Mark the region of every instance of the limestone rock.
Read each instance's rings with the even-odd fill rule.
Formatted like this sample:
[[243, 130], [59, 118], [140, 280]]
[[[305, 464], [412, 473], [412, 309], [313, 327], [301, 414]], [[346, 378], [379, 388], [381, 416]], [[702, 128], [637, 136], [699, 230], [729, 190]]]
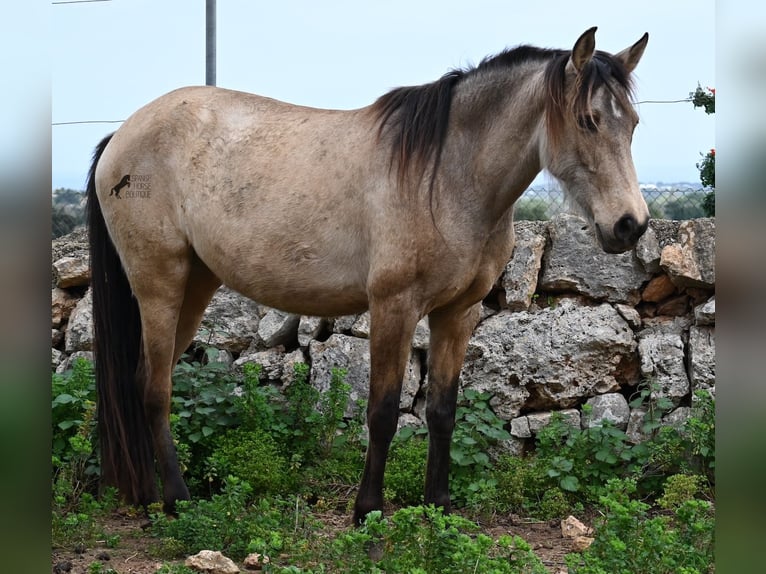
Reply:
[[565, 519], [561, 520], [561, 526], [562, 536], [565, 538], [575, 538], [579, 536], [588, 536], [593, 534], [593, 529], [587, 526], [575, 517], [570, 515]]
[[659, 304], [656, 309], [657, 315], [676, 317], [680, 317], [685, 315], [688, 313], [690, 300], [687, 294], [681, 294], [671, 298]]
[[207, 574], [239, 574], [240, 571], [237, 565], [230, 559], [218, 551], [202, 550], [198, 554], [188, 557], [183, 564], [189, 568]]
[[51, 311], [52, 327], [57, 328], [68, 320], [78, 301], [75, 297], [66, 290], [57, 287], [52, 289], [51, 300]]
[[680, 288], [689, 287], [697, 287], [705, 289], [713, 289], [715, 284], [715, 219], [696, 219], [679, 223], [679, 243], [665, 246], [661, 253], [661, 266], [670, 277], [674, 284]]
[[643, 266], [644, 270], [648, 273], [653, 274], [660, 272], [660, 258], [661, 254], [659, 240], [654, 228], [654, 221], [652, 220], [646, 231], [639, 240], [635, 248], [635, 252], [636, 256]]
[[285, 355], [283, 359], [282, 378], [282, 385], [288, 385], [292, 383], [294, 379], [295, 369], [295, 365], [299, 363], [307, 363], [306, 357], [301, 349], [297, 349], [292, 352]]
[[573, 291], [597, 300], [634, 305], [640, 301], [639, 286], [651, 277], [632, 251], [616, 255], [605, 253], [599, 245], [591, 229], [583, 219], [569, 215], [560, 215], [549, 221], [549, 230], [551, 241], [550, 248], [543, 259], [543, 269], [539, 288], [545, 291]]
[[89, 288], [85, 295], [77, 304], [71, 313], [65, 336], [65, 352], [70, 353], [77, 351], [91, 351], [93, 342], [92, 292]]
[[679, 407], [668, 414], [666, 414], [662, 421], [664, 425], [674, 427], [680, 429], [691, 415], [692, 411], [690, 407]]
[[695, 391], [701, 389], [710, 390], [715, 387], [716, 358], [715, 351], [715, 332], [713, 327], [705, 326], [692, 326], [689, 331], [688, 358], [688, 370], [691, 383], [691, 389]]
[[424, 317], [417, 323], [414, 334], [412, 343], [413, 349], [424, 350], [428, 350], [430, 342], [430, 330], [427, 316]]
[[89, 258], [85, 253], [78, 256], [68, 256], [60, 258], [53, 263], [53, 271], [55, 282], [57, 287], [62, 288], [85, 286], [90, 283], [90, 267]]
[[661, 274], [651, 279], [643, 291], [641, 296], [643, 301], [659, 303], [672, 295], [676, 292], [676, 287], [671, 280], [669, 276], [665, 274]]
[[[342, 368], [347, 370], [345, 381], [352, 387], [345, 416], [352, 416], [355, 412], [357, 400], [367, 400], [369, 395], [370, 361], [369, 342], [364, 339], [334, 333], [326, 342], [312, 341], [309, 346], [309, 353], [312, 361], [311, 370], [311, 384], [321, 392], [325, 392], [329, 387], [333, 368]], [[412, 353], [405, 372], [400, 403], [401, 410], [409, 411], [420, 386], [420, 360], [418, 354]]]
[[351, 335], [369, 340], [370, 332], [370, 314], [368, 310], [358, 316], [350, 329]]
[[60, 374], [65, 372], [71, 369], [75, 361], [79, 358], [83, 358], [89, 361], [89, 362], [93, 362], [93, 353], [90, 351], [76, 351], [61, 361], [56, 368], [56, 373]]
[[640, 328], [642, 323], [641, 317], [638, 311], [633, 307], [623, 304], [615, 304], [614, 306], [620, 315], [628, 324], [632, 329], [636, 330]]
[[297, 333], [300, 317], [274, 309], [269, 309], [266, 313], [260, 320], [258, 326], [258, 335], [264, 346], [269, 348], [280, 345], [285, 345], [289, 344], [297, 339]]
[[639, 378], [632, 330], [616, 310], [607, 304], [590, 307], [581, 306], [566, 298], [555, 306], [536, 313], [502, 311], [480, 323], [470, 341], [461, 375], [462, 385], [493, 394], [491, 403], [497, 415], [506, 420], [516, 418], [522, 409], [535, 411], [575, 407], [589, 396], [616, 391], [622, 383], [635, 384]]
[[323, 331], [327, 322], [325, 319], [317, 317], [307, 316], [300, 316], [297, 334], [299, 346], [306, 347], [310, 344], [311, 340], [316, 339]]
[[84, 226], [76, 228], [70, 233], [53, 240], [51, 252], [52, 254], [51, 261], [56, 261], [64, 257], [71, 256], [78, 258], [82, 258], [87, 257], [89, 251], [88, 238], [88, 229]]
[[578, 536], [574, 538], [573, 537], [571, 547], [573, 552], [582, 552], [591, 546], [595, 539], [594, 537], [584, 536]]
[[240, 353], [249, 347], [256, 336], [261, 316], [261, 309], [258, 304], [226, 287], [220, 287], [205, 312], [200, 326], [195, 337], [194, 342], [225, 349], [235, 353]]
[[646, 416], [648, 412], [646, 408], [642, 407], [638, 407], [630, 410], [629, 418], [626, 430], [626, 435], [629, 440], [634, 443], [637, 444], [649, 438], [647, 434], [643, 432], [643, 427]]
[[62, 352], [54, 348], [51, 349], [52, 355], [52, 360], [51, 364], [52, 370], [55, 372], [57, 368], [62, 361], [64, 357]]
[[276, 347], [264, 350], [253, 350], [252, 347], [241, 354], [239, 358], [234, 363], [235, 370], [241, 370], [244, 364], [249, 363], [257, 364], [261, 366], [260, 379], [261, 383], [268, 382], [281, 382], [283, 378], [283, 373], [285, 350], [282, 346]]
[[257, 553], [252, 553], [246, 557], [243, 563], [247, 570], [262, 570], [264, 566], [270, 563], [270, 559], [269, 556], [264, 555]]
[[624, 396], [618, 393], [610, 393], [593, 397], [587, 400], [586, 404], [592, 407], [590, 414], [583, 416], [582, 424], [583, 428], [591, 428], [602, 425], [603, 421], [609, 421], [616, 427], [622, 430], [626, 429], [628, 425], [630, 415], [630, 411], [628, 403]]
[[333, 327], [332, 329], [333, 333], [342, 334], [350, 334], [352, 327], [356, 321], [359, 315], [349, 315], [345, 316], [335, 317], [333, 321]]
[[518, 222], [515, 226], [515, 244], [512, 257], [506, 265], [501, 281], [501, 285], [505, 291], [506, 304], [511, 311], [527, 310], [531, 304], [536, 288], [546, 242], [546, 236], [544, 222]]
[[581, 422], [580, 411], [576, 409], [564, 409], [560, 411], [531, 413], [530, 414], [512, 419], [510, 422], [511, 429], [510, 433], [513, 437], [520, 438], [530, 438], [550, 423], [552, 415], [556, 412], [562, 417], [564, 422], [576, 428], [580, 428]]
[[715, 325], [715, 295], [706, 302], [696, 307], [694, 310], [695, 323], [699, 326], [706, 326]]
[[511, 420], [510, 423], [511, 428], [510, 433], [513, 437], [522, 438], [532, 438], [532, 433], [530, 428], [528, 416], [521, 416]]
[[638, 333], [638, 348], [640, 360], [640, 368], [642, 377], [657, 385], [659, 394], [672, 400], [674, 404], [678, 405], [682, 398], [689, 393], [690, 387], [684, 363], [684, 344], [682, 336], [685, 324], [681, 319], [677, 321], [655, 321]]

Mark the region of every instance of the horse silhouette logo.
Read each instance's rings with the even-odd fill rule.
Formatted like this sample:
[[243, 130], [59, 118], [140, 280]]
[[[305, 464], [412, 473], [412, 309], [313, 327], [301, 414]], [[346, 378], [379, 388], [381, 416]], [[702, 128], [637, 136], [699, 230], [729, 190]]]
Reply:
[[114, 186], [111, 190], [109, 195], [111, 196], [114, 194], [118, 198], [120, 198], [120, 191], [125, 187], [130, 187], [130, 175], [128, 174], [123, 176], [119, 183]]

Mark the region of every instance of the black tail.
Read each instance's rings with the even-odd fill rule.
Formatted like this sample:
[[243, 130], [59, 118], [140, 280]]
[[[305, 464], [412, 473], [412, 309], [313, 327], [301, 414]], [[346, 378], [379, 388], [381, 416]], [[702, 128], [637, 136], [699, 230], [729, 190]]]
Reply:
[[113, 135], [109, 135], [102, 140], [95, 150], [87, 181], [87, 212], [89, 235], [94, 334], [93, 346], [97, 392], [97, 415], [101, 460], [102, 485], [117, 487], [127, 503], [145, 505], [158, 499], [152, 442], [137, 384], [137, 377], [142, 375], [141, 329], [139, 309], [106, 226], [95, 188], [95, 175], [97, 164]]

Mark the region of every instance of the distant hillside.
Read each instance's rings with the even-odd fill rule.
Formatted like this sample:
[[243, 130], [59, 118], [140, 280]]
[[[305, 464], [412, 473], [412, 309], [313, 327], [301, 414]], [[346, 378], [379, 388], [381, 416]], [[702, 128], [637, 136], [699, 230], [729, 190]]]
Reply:
[[85, 192], [71, 189], [60, 188], [52, 191], [52, 237], [53, 239], [69, 233], [80, 225], [84, 224]]

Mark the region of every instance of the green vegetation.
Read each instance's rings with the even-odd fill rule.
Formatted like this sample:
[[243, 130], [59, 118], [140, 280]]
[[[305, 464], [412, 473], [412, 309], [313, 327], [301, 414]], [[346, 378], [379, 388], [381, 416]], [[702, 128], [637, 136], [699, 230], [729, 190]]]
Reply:
[[[715, 148], [711, 148], [706, 154], [702, 154], [702, 161], [696, 165], [700, 173], [700, 180], [704, 188], [709, 190], [705, 195], [703, 202], [703, 206], [706, 216], [711, 217], [715, 216]], [[707, 115], [715, 114], [715, 88], [709, 88], [703, 89], [698, 83], [696, 90], [690, 94], [690, 98], [693, 104], [694, 108], [703, 108]]]
[[83, 224], [85, 216], [84, 212], [85, 194], [81, 191], [70, 189], [60, 188], [53, 191], [52, 198], [52, 239], [68, 234], [78, 226]]
[[596, 528], [596, 536], [593, 544], [580, 555], [571, 555], [566, 558], [570, 574], [631, 574], [637, 572], [644, 574], [701, 574], [713, 571], [714, 516], [711, 503], [703, 500], [688, 499], [676, 506], [673, 512], [665, 515], [652, 516], [649, 505], [633, 497], [636, 488], [635, 483], [629, 480], [612, 479], [607, 483], [605, 495], [601, 496], [598, 507], [602, 517]]
[[[636, 572], [708, 572], [713, 560], [715, 437], [714, 401], [708, 393], [695, 394], [691, 417], [678, 429], [659, 423], [670, 404], [658, 398], [652, 385], [641, 386], [631, 405], [647, 411], [643, 429], [646, 441], [634, 445], [622, 431], [608, 424], [586, 429], [571, 426], [557, 415], [536, 437], [534, 452], [522, 457], [504, 454], [501, 445], [510, 438], [504, 422], [492, 411], [489, 394], [467, 389], [459, 397], [452, 453], [451, 484], [455, 514], [446, 516], [439, 509], [421, 505], [427, 440], [425, 428], [403, 428], [393, 442], [386, 474], [386, 499], [394, 504], [411, 506], [391, 511], [387, 517], [372, 512], [360, 529], [328, 527], [328, 515], [347, 515], [364, 462], [363, 407], [351, 418], [346, 417], [350, 390], [342, 370], [333, 371], [329, 388], [321, 394], [310, 383], [308, 366], [297, 364], [289, 386], [281, 391], [260, 381], [260, 367], [247, 364], [239, 375], [212, 361], [186, 359], [175, 369], [172, 426], [193, 501], [180, 503], [174, 520], [153, 508], [147, 544], [158, 560], [173, 560], [206, 549], [219, 550], [237, 561], [252, 551], [272, 557], [264, 572], [294, 573], [345, 572], [479, 572], [540, 573], [547, 572], [524, 540], [505, 536], [493, 538], [481, 532], [473, 518], [485, 522], [508, 512], [545, 521], [583, 512], [599, 515], [594, 544], [585, 552], [568, 556], [570, 572], [581, 574]], [[95, 393], [92, 367], [86, 360], [75, 361], [70, 371], [52, 377], [53, 467], [52, 535], [54, 547], [67, 548], [100, 540], [119, 548], [120, 538], [103, 532], [102, 521], [120, 506], [115, 492], [109, 489], [97, 497], [98, 460], [95, 451]], [[164, 564], [166, 574], [184, 574], [184, 566]]]

